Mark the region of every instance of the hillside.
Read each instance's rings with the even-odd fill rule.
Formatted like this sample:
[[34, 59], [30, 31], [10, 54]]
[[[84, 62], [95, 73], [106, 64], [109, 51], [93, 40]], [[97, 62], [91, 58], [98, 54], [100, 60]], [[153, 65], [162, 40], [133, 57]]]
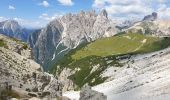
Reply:
[[[115, 55], [131, 53], [144, 53], [159, 50], [162, 48], [161, 45], [162, 44], [166, 45], [166, 40], [162, 40], [161, 38], [148, 36], [142, 35], [140, 34], [130, 33], [128, 34], [120, 35], [113, 37], [105, 38], [94, 41], [96, 42], [91, 43], [88, 45], [77, 51], [76, 52], [75, 54], [71, 55], [72, 58], [78, 60], [81, 58], [87, 57], [90, 56], [101, 56], [103, 57], [111, 55]], [[169, 45], [168, 43], [167, 45]]]
[[60, 82], [51, 75], [43, 72], [41, 66], [34, 61], [33, 62], [31, 50], [27, 45], [26, 43], [20, 41], [13, 38], [10, 38], [1, 34], [0, 35], [0, 83], [0, 100], [11, 100], [11, 98], [24, 99], [29, 99], [33, 97], [42, 98], [56, 98], [60, 96], [61, 96], [61, 86]]
[[[100, 84], [96, 86], [92, 87], [92, 89], [101, 93], [103, 93], [107, 96], [107, 100], [169, 100], [170, 96], [170, 82], [169, 84], [170, 78], [170, 72], [169, 74], [170, 68], [170, 59], [169, 61], [170, 56], [169, 51], [170, 53], [170, 48], [167, 48], [162, 50], [150, 53], [144, 54], [134, 55], [127, 59], [126, 58], [121, 60], [120, 62], [125, 62], [126, 64], [120, 68], [115, 68], [114, 66], [110, 66], [107, 70], [102, 73], [103, 76], [111, 76], [111, 81]], [[79, 100], [80, 95], [78, 94], [81, 92], [77, 91], [73, 92], [74, 91], [70, 91], [63, 94], [63, 95], [68, 97], [72, 100]]]
[[[108, 80], [109, 77], [104, 77], [100, 75], [108, 68], [108, 67], [113, 66], [117, 68], [122, 67], [125, 63], [118, 62], [123, 58], [128, 58], [130, 55], [147, 53], [155, 51], [160, 50], [169, 46], [170, 44], [169, 42], [170, 38], [161, 38], [149, 36], [144, 35], [136, 33], [129, 33], [127, 34], [122, 34], [115, 36], [107, 38], [100, 39], [88, 44], [83, 45], [75, 49], [70, 52], [62, 59], [57, 63], [53, 65], [53, 67], [50, 72], [60, 77], [59, 78], [69, 79], [66, 83], [72, 81], [72, 83], [77, 85], [72, 87], [71, 86], [65, 87], [68, 89], [73, 89], [77, 89], [83, 86], [88, 83], [89, 85], [93, 86], [104, 82]], [[67, 80], [63, 80], [64, 83]], [[127, 55], [125, 56], [122, 55]]]

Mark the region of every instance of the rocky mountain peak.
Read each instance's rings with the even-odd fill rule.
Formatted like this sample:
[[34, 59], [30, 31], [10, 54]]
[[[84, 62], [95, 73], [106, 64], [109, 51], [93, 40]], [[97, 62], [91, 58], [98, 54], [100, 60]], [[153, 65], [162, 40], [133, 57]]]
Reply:
[[6, 23], [15, 24], [19, 26], [18, 22], [15, 20], [10, 19], [12, 20], [7, 20], [5, 21]]
[[86, 13], [90, 16], [96, 16], [96, 11], [95, 10], [91, 10]]
[[156, 12], [154, 12], [150, 15], [148, 15], [144, 17], [143, 21], [153, 21], [157, 19], [158, 15]]
[[106, 10], [104, 8], [100, 13], [99, 15], [102, 16], [106, 17], [107, 18], [108, 18], [108, 14]]
[[32, 29], [28, 29], [24, 28], [20, 25], [19, 24], [16, 20], [8, 20], [0, 22], [0, 33], [5, 35], [8, 36], [13, 37], [20, 40], [25, 41], [27, 41], [28, 37], [28, 35], [34, 30]]
[[85, 14], [85, 13], [82, 9], [79, 14], [80, 16], [84, 16]]
[[[87, 12], [81, 11], [81, 12], [77, 14], [73, 14], [69, 13], [58, 19], [54, 20], [51, 22], [43, 29], [41, 31], [39, 34], [36, 45], [35, 46], [33, 49], [34, 53], [34, 55], [38, 55], [35, 58], [40, 64], [48, 66], [50, 61], [56, 61], [57, 58], [60, 58], [66, 53], [70, 50], [75, 48], [81, 44], [93, 41], [99, 38], [105, 37], [112, 36], [116, 34], [118, 30], [112, 22], [112, 21], [107, 18], [108, 16], [107, 11], [105, 10], [103, 10], [98, 14], [95, 13], [95, 10], [92, 10]], [[47, 65], [43, 63], [48, 63], [48, 65]], [[33, 42], [29, 41], [30, 42], [32, 43]]]
[[21, 27], [18, 23], [17, 21], [13, 20], [6, 20], [5, 22], [4, 20], [3, 29], [5, 30], [9, 30], [13, 31], [13, 32], [21, 29]]

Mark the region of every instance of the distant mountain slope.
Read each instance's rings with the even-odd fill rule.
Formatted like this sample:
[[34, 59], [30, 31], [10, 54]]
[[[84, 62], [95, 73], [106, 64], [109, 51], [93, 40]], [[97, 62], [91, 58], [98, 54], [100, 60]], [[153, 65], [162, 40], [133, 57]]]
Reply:
[[35, 62], [30, 58], [32, 58], [31, 49], [25, 43], [20, 41], [13, 38], [10, 38], [1, 34], [0, 35], [0, 100], [8, 100], [12, 98], [23, 99], [28, 99], [33, 97], [42, 98], [55, 98], [60, 97], [62, 94], [61, 88], [62, 89], [60, 82], [53, 77], [54, 76], [47, 73], [42, 72], [41, 67], [40, 65]]
[[[65, 15], [62, 17], [55, 20], [54, 20], [48, 24], [45, 28], [38, 32], [39, 35], [37, 40], [33, 48], [33, 51], [36, 61], [42, 65], [43, 65], [46, 70], [48, 70], [49, 65], [52, 63], [56, 62], [60, 59], [70, 50], [75, 48], [81, 44], [93, 41], [99, 38], [112, 36], [116, 34], [118, 30], [115, 26], [115, 25], [108, 17], [106, 10], [104, 10], [97, 14], [96, 15], [95, 11], [91, 11], [87, 12], [81, 11], [80, 13], [76, 14], [69, 14]], [[30, 36], [33, 37], [38, 37], [36, 36]], [[32, 41], [28, 41], [31, 43], [32, 43]]]
[[18, 39], [19, 39], [26, 42], [28, 38], [30, 33], [34, 31], [30, 29], [23, 28], [19, 25], [17, 21], [13, 20], [5, 20], [7, 21], [0, 22], [0, 33], [5, 35], [11, 37]]
[[[122, 31], [131, 32], [138, 32], [144, 34], [149, 34], [154, 36], [163, 37], [170, 36], [170, 21], [165, 19], [166, 20], [161, 19], [157, 19], [158, 15], [158, 14], [154, 12], [155, 13], [153, 13], [150, 15], [145, 16], [143, 19], [144, 20], [138, 21], [123, 28], [122, 29], [121, 27]], [[122, 26], [117, 26], [120, 27]]]
[[151, 52], [163, 49], [169, 46], [170, 46], [170, 38], [161, 38], [144, 35], [136, 33], [129, 33], [127, 34], [123, 34], [107, 38], [100, 39], [81, 47], [73, 50], [57, 63], [53, 65], [53, 68], [51, 69], [51, 73], [58, 76], [63, 82], [65, 84], [75, 84], [78, 86], [72, 85], [69, 86], [65, 85], [65, 88], [73, 89], [82, 87], [86, 84], [88, 84], [92, 86], [105, 82], [109, 77], [102, 77], [101, 74], [102, 72], [106, 71], [107, 68], [111, 66], [120, 67], [121, 67], [126, 63], [120, 63], [119, 61], [123, 55], [127, 55], [140, 54]]
[[31, 48], [35, 48], [34, 47], [37, 41], [41, 31], [41, 29], [38, 29], [36, 30], [29, 35], [28, 39], [27, 43], [28, 42]]

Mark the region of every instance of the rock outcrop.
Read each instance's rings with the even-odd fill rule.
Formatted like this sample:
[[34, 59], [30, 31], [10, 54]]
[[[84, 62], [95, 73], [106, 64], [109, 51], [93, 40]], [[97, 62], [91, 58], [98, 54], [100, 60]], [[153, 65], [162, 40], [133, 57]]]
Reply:
[[143, 18], [143, 21], [153, 21], [157, 19], [158, 15], [156, 12], [154, 12], [150, 15], [148, 15]]
[[33, 50], [35, 57], [36, 61], [45, 67], [49, 67], [47, 66], [51, 64], [49, 63], [54, 63], [59, 59], [71, 49], [75, 48], [80, 45], [84, 43], [90, 42], [102, 37], [107, 37], [115, 35], [118, 31], [118, 30], [113, 23], [108, 17], [106, 10], [102, 10], [99, 14], [96, 14], [94, 10], [87, 12], [81, 11], [80, 13], [76, 14], [72, 14], [70, 13], [58, 19], [56, 19], [48, 24], [46, 28], [42, 29], [39, 35], [34, 47], [33, 46]]
[[80, 93], [80, 99], [78, 100], [107, 100], [107, 96], [104, 95], [104, 94], [91, 89], [91, 87], [89, 86], [87, 86], [83, 88]]
[[[32, 58], [31, 49], [24, 43], [14, 39], [9, 38], [3, 35], [0, 35], [0, 44], [4, 44], [0, 46], [0, 92], [0, 99], [6, 100], [5, 99], [14, 97], [16, 98], [20, 98], [20, 99], [24, 98], [28, 98], [28, 99], [32, 97], [43, 98], [56, 98], [61, 96], [62, 94], [62, 86], [60, 82], [53, 77], [55, 76], [43, 72], [41, 66], [35, 62], [30, 58]], [[16, 95], [12, 95], [14, 94], [18, 94], [17, 95], [17, 97], [15, 97]]]

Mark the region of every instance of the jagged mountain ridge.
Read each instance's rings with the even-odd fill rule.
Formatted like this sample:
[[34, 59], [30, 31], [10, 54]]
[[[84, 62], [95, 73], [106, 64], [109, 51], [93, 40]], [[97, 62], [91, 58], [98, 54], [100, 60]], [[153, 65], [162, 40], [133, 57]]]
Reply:
[[168, 36], [166, 37], [170, 36], [170, 25], [168, 20], [157, 20], [153, 21], [144, 21], [136, 23], [132, 26], [128, 28], [123, 30], [123, 31], [130, 32], [138, 32], [144, 34], [156, 36], [160, 37], [164, 37]]
[[143, 18], [143, 21], [153, 21], [157, 19], [158, 18], [158, 14], [155, 12], [154, 12], [150, 15], [148, 15]]
[[[59, 59], [71, 49], [75, 48], [81, 44], [93, 41], [99, 38], [112, 36], [116, 34], [119, 31], [116, 27], [115, 29], [115, 25], [108, 17], [106, 10], [102, 10], [99, 14], [96, 14], [94, 10], [87, 12], [81, 11], [80, 13], [76, 14], [68, 14], [64, 16], [49, 23], [46, 28], [42, 29], [41, 32], [38, 32], [39, 35], [34, 46], [33, 47], [32, 46], [36, 61], [42, 65], [44, 65], [46, 67], [51, 64], [48, 63], [54, 63]], [[30, 44], [33, 41], [29, 41]]]
[[29, 34], [30, 34], [35, 30], [31, 29], [28, 29], [21, 27], [17, 21], [13, 20], [8, 20], [0, 22], [0, 33], [5, 35], [11, 37], [22, 40], [23, 41], [27, 42], [27, 40], [29, 36]]
[[116, 26], [121, 29], [122, 32], [126, 31], [125, 32], [139, 33], [143, 34], [156, 36], [159, 37], [163, 37], [170, 36], [170, 27], [169, 20], [158, 19], [158, 15], [159, 16], [156, 12], [154, 12], [150, 15], [144, 16], [144, 18], [140, 21], [126, 21], [125, 24], [120, 25]]

